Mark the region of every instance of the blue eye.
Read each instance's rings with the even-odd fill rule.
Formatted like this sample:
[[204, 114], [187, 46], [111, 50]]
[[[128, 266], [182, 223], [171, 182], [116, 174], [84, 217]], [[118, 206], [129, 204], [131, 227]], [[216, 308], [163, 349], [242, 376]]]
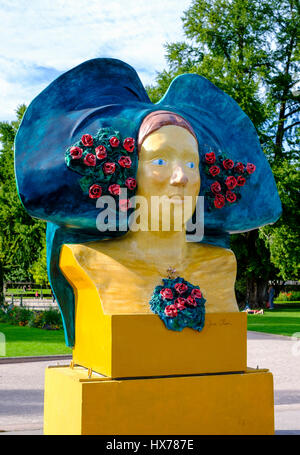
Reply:
[[187, 165], [186, 166], [192, 169], [195, 168], [195, 163], [193, 162], [189, 162], [185, 164]]
[[162, 166], [160, 165], [164, 165], [168, 163], [167, 162], [161, 158], [157, 159], [152, 161], [152, 165], [153, 164]]

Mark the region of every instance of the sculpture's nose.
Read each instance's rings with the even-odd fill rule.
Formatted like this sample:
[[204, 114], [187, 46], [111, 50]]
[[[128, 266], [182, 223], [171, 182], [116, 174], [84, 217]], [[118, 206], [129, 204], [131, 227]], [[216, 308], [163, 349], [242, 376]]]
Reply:
[[170, 180], [170, 184], [176, 186], [185, 186], [188, 182], [188, 178], [181, 166], [176, 166], [174, 169]]

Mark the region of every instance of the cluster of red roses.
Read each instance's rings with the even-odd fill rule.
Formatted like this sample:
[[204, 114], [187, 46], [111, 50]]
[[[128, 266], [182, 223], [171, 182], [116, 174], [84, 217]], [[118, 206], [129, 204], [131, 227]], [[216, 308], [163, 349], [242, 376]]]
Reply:
[[226, 202], [230, 204], [235, 203], [239, 195], [239, 189], [245, 185], [247, 177], [255, 172], [256, 166], [251, 163], [244, 164], [240, 162], [233, 163], [234, 161], [225, 157], [219, 157], [217, 163], [217, 158], [215, 152], [205, 153], [204, 161], [206, 168], [206, 172], [209, 177], [217, 179], [210, 186], [209, 193], [209, 198], [213, 200], [213, 204], [215, 208], [219, 209], [225, 206]]
[[[109, 135], [104, 128], [99, 142], [99, 133], [94, 137], [89, 134], [84, 134], [81, 138], [80, 142], [68, 149], [66, 153], [66, 164], [73, 170], [85, 176], [80, 182], [82, 189], [84, 190], [88, 189], [88, 194], [91, 199], [96, 199], [106, 193], [116, 196], [120, 196], [122, 188], [121, 185], [125, 185], [130, 190], [134, 190], [137, 184], [135, 178], [130, 176], [126, 178], [125, 170], [132, 168], [132, 160], [125, 152], [133, 153], [135, 146], [135, 140], [131, 137], [127, 137], [122, 141], [115, 135]], [[120, 200], [120, 210], [126, 210], [129, 206], [129, 200]], [[97, 183], [91, 183], [96, 179]], [[111, 184], [104, 185], [108, 182]], [[101, 137], [103, 140], [101, 144]]]
[[174, 287], [177, 295], [174, 296], [172, 289], [168, 288], [163, 288], [160, 292], [161, 297], [165, 300], [171, 300], [175, 299], [174, 303], [166, 306], [164, 310], [166, 316], [173, 318], [177, 316], [178, 312], [183, 310], [189, 307], [197, 307], [197, 303], [196, 299], [202, 299], [202, 294], [200, 290], [196, 288], [192, 289], [191, 294], [183, 298], [182, 295], [188, 290], [188, 286], [184, 283], [177, 283]]

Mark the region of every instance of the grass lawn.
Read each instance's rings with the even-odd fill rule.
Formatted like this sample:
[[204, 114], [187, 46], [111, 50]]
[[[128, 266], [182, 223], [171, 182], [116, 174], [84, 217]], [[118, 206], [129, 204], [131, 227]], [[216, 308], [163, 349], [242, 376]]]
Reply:
[[[63, 330], [46, 330], [35, 328], [15, 326], [5, 323], [0, 323], [0, 331], [5, 335], [6, 343], [6, 357], [25, 356], [53, 355], [62, 354], [71, 354], [71, 348], [66, 347]], [[300, 338], [300, 304], [276, 304], [274, 310], [265, 310], [264, 315], [248, 315], [248, 330], [291, 336], [298, 332], [297, 336]]]
[[65, 345], [64, 334], [63, 330], [47, 330], [36, 328], [24, 327], [16, 326], [4, 323], [0, 323], [0, 331], [5, 335], [6, 341], [6, 357], [25, 356], [54, 355], [61, 354], [71, 354], [72, 350]]
[[25, 296], [27, 294], [35, 294], [36, 290], [40, 295], [41, 289], [42, 289], [43, 293], [43, 295], [47, 295], [51, 296], [51, 289], [47, 289], [37, 288], [33, 288], [30, 290], [26, 289], [25, 291], [21, 288], [7, 288], [6, 290], [6, 294], [11, 295], [11, 294], [16, 295], [21, 294]]
[[[300, 338], [300, 305], [295, 306], [291, 305], [287, 308], [286, 305], [275, 305], [275, 310], [265, 310], [264, 315], [248, 315], [248, 330], [256, 331], [289, 336], [296, 336]], [[295, 335], [297, 331], [299, 333], [296, 335]]]

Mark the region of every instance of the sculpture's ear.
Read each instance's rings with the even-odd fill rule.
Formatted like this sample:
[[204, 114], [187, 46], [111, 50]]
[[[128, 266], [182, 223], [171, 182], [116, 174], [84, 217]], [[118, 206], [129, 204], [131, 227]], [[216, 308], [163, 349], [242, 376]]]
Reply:
[[[255, 164], [256, 170], [241, 192], [242, 198], [237, 204], [212, 211], [205, 211], [205, 227], [207, 231], [234, 232], [247, 231], [269, 223], [275, 222], [281, 214], [281, 204], [272, 172], [267, 160], [260, 146], [257, 133], [252, 123], [248, 117], [234, 100], [213, 84], [203, 77], [193, 74], [184, 74], [174, 79], [167, 92], [158, 105], [165, 109], [175, 110], [189, 120], [196, 132], [199, 144], [199, 150], [201, 155], [201, 145], [205, 144], [219, 149], [235, 162], [239, 161], [246, 164], [249, 162]], [[203, 172], [201, 186], [201, 192], [212, 183]]]
[[128, 136], [134, 135], [136, 127], [135, 114], [140, 105], [151, 104], [146, 92], [135, 70], [124, 62], [113, 59], [95, 59], [86, 62], [61, 75], [33, 100], [25, 114], [16, 137], [15, 148], [15, 163], [17, 184], [20, 197], [24, 206], [31, 215], [60, 225], [92, 230], [96, 232], [96, 219], [98, 211], [94, 205], [88, 204], [78, 185], [78, 174], [68, 171], [64, 159], [65, 150], [85, 132], [93, 135], [102, 126], [114, 126], [122, 132], [122, 127]]

